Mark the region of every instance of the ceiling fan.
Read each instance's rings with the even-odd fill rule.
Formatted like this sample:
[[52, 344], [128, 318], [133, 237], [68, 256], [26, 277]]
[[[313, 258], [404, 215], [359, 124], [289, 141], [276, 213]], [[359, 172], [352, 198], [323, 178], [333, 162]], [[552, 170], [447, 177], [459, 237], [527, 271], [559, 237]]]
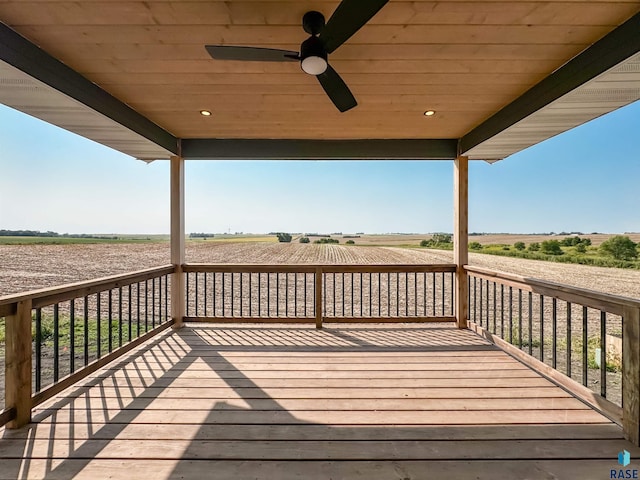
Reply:
[[307, 74], [315, 75], [324, 90], [340, 112], [344, 112], [356, 106], [357, 102], [347, 86], [339, 75], [327, 62], [328, 55], [337, 49], [373, 17], [389, 0], [343, 0], [326, 23], [323, 14], [314, 10], [305, 13], [302, 20], [303, 29], [311, 36], [300, 45], [300, 52], [276, 49], [242, 46], [220, 45], [205, 45], [206, 49], [213, 59], [220, 60], [260, 61], [279, 62], [300, 62], [302, 70]]

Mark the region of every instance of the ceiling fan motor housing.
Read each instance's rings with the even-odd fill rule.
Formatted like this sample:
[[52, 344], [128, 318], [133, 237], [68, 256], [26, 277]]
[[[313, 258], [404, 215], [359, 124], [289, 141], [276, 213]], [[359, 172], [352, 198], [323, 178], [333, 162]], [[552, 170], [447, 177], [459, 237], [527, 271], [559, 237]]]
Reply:
[[304, 14], [302, 22], [303, 29], [308, 33], [312, 35], [317, 35], [321, 32], [325, 25], [325, 19], [322, 13], [315, 11], [309, 11]]

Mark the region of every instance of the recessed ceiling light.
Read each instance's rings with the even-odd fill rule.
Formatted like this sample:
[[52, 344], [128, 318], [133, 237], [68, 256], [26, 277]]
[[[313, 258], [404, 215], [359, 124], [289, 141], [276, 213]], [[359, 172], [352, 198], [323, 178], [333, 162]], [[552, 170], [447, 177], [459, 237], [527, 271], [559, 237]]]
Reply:
[[436, 112], [432, 110], [428, 110], [424, 112], [424, 116], [433, 116]]
[[202, 116], [210, 116], [212, 115], [211, 111], [207, 110], [201, 110], [200, 113]]

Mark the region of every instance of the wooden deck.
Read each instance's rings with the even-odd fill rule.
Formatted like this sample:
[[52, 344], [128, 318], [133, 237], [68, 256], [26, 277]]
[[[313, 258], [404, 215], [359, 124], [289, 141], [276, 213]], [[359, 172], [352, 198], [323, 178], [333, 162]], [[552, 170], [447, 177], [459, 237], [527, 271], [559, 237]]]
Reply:
[[616, 454], [624, 448], [631, 453], [633, 467], [640, 450], [623, 439], [620, 428], [557, 386], [470, 331], [443, 324], [420, 325], [338, 325], [319, 331], [310, 326], [197, 325], [162, 334], [125, 357], [37, 408], [32, 426], [15, 431], [0, 430], [0, 479], [37, 478], [126, 478], [303, 479], [492, 479], [609, 478], [609, 471], [618, 467]]

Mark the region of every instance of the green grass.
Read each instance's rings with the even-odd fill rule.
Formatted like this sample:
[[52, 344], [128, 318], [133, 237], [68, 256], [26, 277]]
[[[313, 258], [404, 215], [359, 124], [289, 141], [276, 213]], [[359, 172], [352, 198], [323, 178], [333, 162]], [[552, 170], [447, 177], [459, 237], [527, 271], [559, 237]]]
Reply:
[[[205, 239], [203, 238], [187, 238], [187, 242], [208, 243], [238, 243], [261, 242], [270, 242], [277, 243], [279, 239], [274, 235], [254, 235], [248, 234], [244, 235], [226, 234], [217, 234], [216, 236]], [[292, 242], [297, 242], [298, 236], [292, 238]]]
[[[169, 242], [169, 235], [102, 235], [108, 237], [112, 236], [117, 238], [105, 238], [59, 237], [0, 236], [0, 245], [61, 245], [84, 244], [121, 244], [146, 243]], [[214, 243], [277, 242], [277, 237], [273, 235], [231, 235], [221, 234], [211, 238], [187, 238], [187, 242], [208, 243]]]
[[[587, 364], [589, 369], [594, 370], [600, 370], [596, 359], [596, 349], [600, 347], [600, 338], [597, 336], [588, 337], [587, 344]], [[618, 356], [607, 352], [606, 365], [607, 372], [620, 372], [622, 367], [622, 359]], [[519, 325], [516, 323], [518, 318], [515, 318], [511, 330], [511, 339], [508, 335], [508, 325], [505, 334], [505, 340], [510, 342], [513, 346], [518, 346]], [[583, 350], [583, 342], [581, 337], [573, 337], [571, 345], [572, 356], [575, 358], [581, 358]], [[559, 355], [565, 355], [567, 347], [566, 338], [557, 338], [556, 344], [556, 348]], [[529, 336], [528, 331], [523, 331], [523, 335], [521, 347], [529, 347]], [[540, 348], [540, 343], [539, 338], [531, 338], [531, 346], [534, 348]], [[545, 339], [544, 345], [546, 350], [552, 348], [552, 339]]]
[[[531, 343], [529, 337], [529, 332], [523, 329], [522, 336], [522, 342], [521, 347], [528, 347], [530, 343], [533, 348], [537, 348], [540, 346], [540, 342], [538, 338], [531, 338]], [[511, 344], [518, 346], [519, 334], [519, 326], [517, 323], [513, 323], [511, 331]], [[517, 322], [517, 319], [514, 319], [514, 322]]]
[[158, 235], [146, 236], [142, 235], [140, 236], [117, 236], [117, 238], [96, 238], [52, 237], [5, 236], [0, 236], [0, 245], [58, 245], [81, 244], [94, 244], [105, 243], [109, 244], [136, 243], [146, 243], [166, 241], [168, 237]]
[[[71, 346], [70, 335], [70, 319], [61, 318], [59, 323], [58, 342], [60, 350], [66, 351]], [[53, 347], [54, 343], [54, 328], [52, 319], [42, 319], [42, 345], [48, 347]], [[107, 352], [109, 343], [109, 324], [108, 320], [102, 319], [100, 323], [101, 336], [100, 343], [102, 352]], [[88, 323], [88, 335], [90, 348], [90, 352], [96, 352], [98, 322], [94, 320]], [[83, 345], [84, 341], [84, 324], [82, 319], [76, 319], [74, 326], [75, 346]], [[118, 348], [119, 343], [119, 323], [113, 319], [111, 327], [111, 333], [112, 349]], [[123, 321], [122, 328], [122, 344], [128, 343], [128, 322]], [[137, 323], [132, 322], [132, 338], [136, 338], [138, 335]], [[140, 332], [144, 334], [144, 323], [142, 323]], [[35, 339], [35, 324], [32, 329], [32, 334]], [[149, 329], [153, 328], [149, 323]]]
[[[596, 336], [587, 338], [587, 364], [589, 369], [596, 370], [600, 368], [596, 360], [596, 349], [600, 347], [600, 338]], [[606, 359], [606, 368], [607, 372], [621, 372], [621, 358], [607, 352]], [[571, 351], [573, 356], [577, 358], [581, 358], [583, 350], [583, 343], [582, 338], [573, 338], [572, 341]], [[559, 339], [557, 341], [557, 348], [559, 351], [566, 352], [566, 339]]]
[[[600, 369], [596, 360], [596, 349], [600, 347], [600, 339], [597, 337], [589, 337], [587, 341], [587, 363], [589, 368], [595, 370]], [[622, 361], [618, 356], [608, 352], [606, 355], [606, 372], [617, 372], [621, 371]], [[578, 339], [578, 342], [572, 342], [572, 351], [581, 355], [582, 353], [582, 339]]]
[[[600, 337], [594, 336], [587, 339], [587, 365], [590, 370], [600, 370], [596, 359], [596, 350], [600, 345]], [[621, 371], [622, 365], [622, 359], [615, 355], [607, 352], [606, 365], [606, 370], [613, 373]], [[583, 345], [582, 338], [572, 338], [571, 346], [572, 358], [581, 358], [583, 351]], [[557, 338], [556, 343], [556, 350], [558, 355], [566, 355], [567, 345], [565, 338]], [[514, 325], [512, 331], [512, 339], [511, 344], [517, 347], [518, 337], [518, 326]], [[546, 352], [553, 347], [552, 340], [546, 338], [544, 344]], [[522, 347], [528, 347], [528, 337], [523, 334]], [[532, 339], [532, 347], [539, 348], [540, 344], [539, 340]]]
[[[64, 350], [69, 348], [71, 344], [70, 336], [71, 326], [70, 316], [60, 316], [59, 320], [58, 337], [59, 348]], [[42, 346], [53, 347], [54, 341], [54, 321], [52, 317], [43, 317], [41, 323], [41, 330]], [[76, 348], [83, 344], [84, 330], [84, 319], [76, 317], [74, 323], [74, 330], [75, 344]], [[101, 319], [100, 323], [101, 337], [101, 349], [104, 353], [108, 349], [109, 335], [109, 323], [108, 319]], [[90, 345], [92, 345], [91, 351], [95, 352], [95, 346], [97, 338], [98, 322], [94, 319], [90, 319], [87, 330]], [[111, 331], [112, 345], [115, 349], [119, 344], [120, 327], [116, 318], [112, 319]], [[138, 333], [137, 320], [133, 319], [131, 323], [132, 339], [145, 332], [144, 319], [141, 319], [140, 326], [140, 330]], [[128, 319], [123, 319], [122, 326], [122, 344], [128, 342], [128, 330], [129, 328]], [[5, 342], [5, 320], [0, 318], [0, 343], [2, 346]], [[32, 325], [32, 335], [34, 339], [36, 335], [35, 316]], [[148, 324], [148, 329], [153, 329], [150, 318]]]
[[[564, 253], [561, 255], [551, 255], [538, 252], [522, 251], [515, 250], [512, 245], [500, 244], [482, 245], [481, 249], [470, 249], [469, 251], [473, 253], [479, 253], [528, 259], [549, 261], [561, 263], [566, 263], [588, 265], [604, 267], [621, 268], [640, 269], [640, 260], [630, 261], [617, 260], [610, 257], [599, 254], [597, 247], [588, 247], [586, 253], [583, 254], [576, 252], [575, 247], [561, 247]], [[433, 249], [448, 250], [452, 250], [452, 244], [441, 244], [434, 246], [428, 247]]]

